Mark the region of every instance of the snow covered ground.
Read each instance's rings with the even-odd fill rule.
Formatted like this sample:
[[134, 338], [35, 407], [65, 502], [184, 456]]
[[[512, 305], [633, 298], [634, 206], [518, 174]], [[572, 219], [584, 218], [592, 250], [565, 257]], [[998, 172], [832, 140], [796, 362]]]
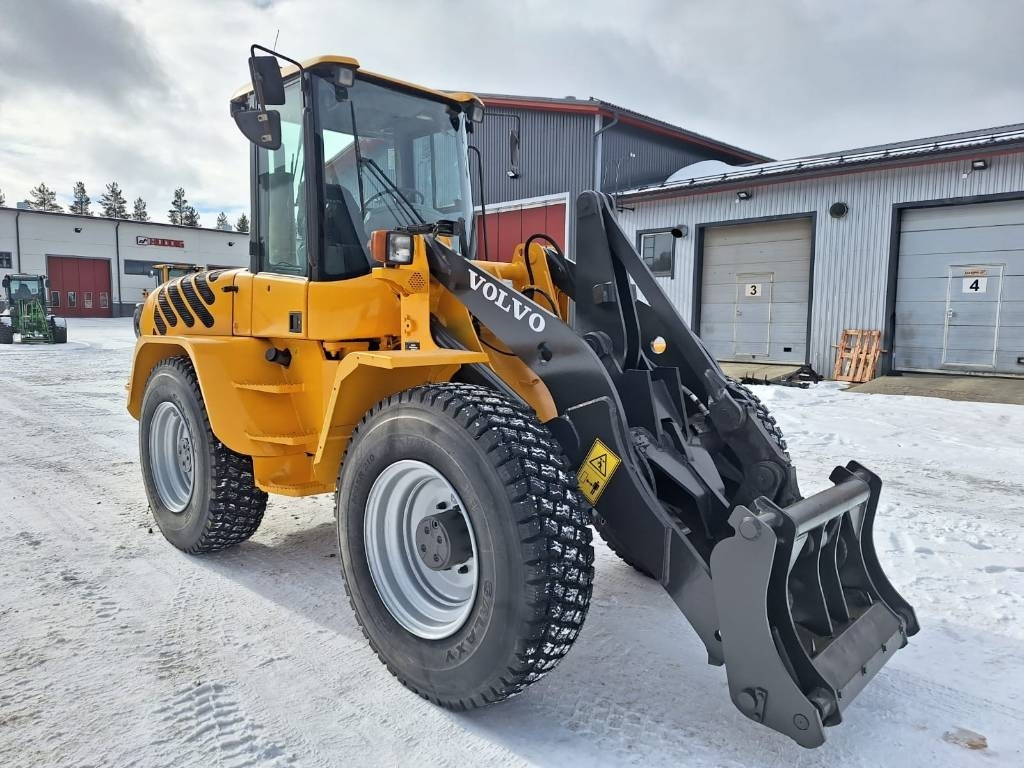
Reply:
[[886, 482], [876, 536], [881, 558], [896, 585], [916, 607], [924, 630], [871, 683], [821, 749], [808, 751], [744, 719], [728, 701], [724, 670], [707, 666], [697, 638], [659, 586], [635, 574], [600, 545], [592, 610], [577, 645], [557, 670], [517, 699], [487, 710], [455, 715], [432, 706], [400, 686], [369, 652], [343, 598], [329, 498], [272, 499], [263, 527], [250, 542], [226, 553], [194, 559], [171, 548], [152, 527], [138, 471], [136, 425], [125, 410], [123, 387], [134, 341], [128, 320], [71, 321], [67, 347], [0, 347], [0, 766], [225, 766], [446, 765], [839, 766], [1024, 766], [1024, 407], [844, 393], [827, 383], [807, 391], [758, 387], [786, 432], [806, 493], [824, 488], [831, 467], [855, 457], [878, 471]]

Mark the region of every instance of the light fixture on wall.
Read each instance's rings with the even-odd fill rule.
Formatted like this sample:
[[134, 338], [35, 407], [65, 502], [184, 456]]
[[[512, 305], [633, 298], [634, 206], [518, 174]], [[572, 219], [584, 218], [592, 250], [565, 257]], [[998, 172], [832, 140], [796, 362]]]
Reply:
[[78, 226], [74, 227], [74, 232], [77, 233], [81, 233], [82, 231], [82, 227]]
[[679, 239], [687, 237], [689, 233], [689, 229], [687, 225], [683, 224], [678, 225], [670, 229], [670, 234], [675, 238]]
[[228, 246], [231, 247], [235, 245], [235, 242], [233, 241], [228, 241]]
[[973, 172], [987, 170], [989, 167], [988, 159], [980, 158], [971, 161], [970, 169], [961, 174], [961, 178], [964, 179], [968, 178]]
[[741, 190], [736, 193], [736, 197], [737, 201], [743, 201], [751, 199], [752, 195], [751, 191]]

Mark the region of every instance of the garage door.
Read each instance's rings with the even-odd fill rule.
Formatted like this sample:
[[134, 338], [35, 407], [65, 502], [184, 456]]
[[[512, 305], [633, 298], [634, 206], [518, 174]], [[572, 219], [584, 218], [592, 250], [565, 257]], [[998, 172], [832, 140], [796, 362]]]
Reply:
[[907, 210], [901, 217], [893, 361], [897, 370], [937, 371], [1024, 375], [1024, 201], [1001, 202]]
[[51, 300], [56, 315], [63, 317], [110, 317], [111, 278], [110, 261], [106, 259], [98, 259], [47, 255], [47, 274], [50, 282]]
[[[510, 208], [503, 204], [500, 210], [487, 210], [487, 253], [490, 259], [496, 261], [510, 261], [515, 248], [519, 244], [525, 242], [526, 238], [537, 233], [548, 234], [564, 251], [565, 245], [564, 240], [566, 225], [566, 204], [562, 202], [554, 203], [516, 205]], [[482, 247], [477, 247], [477, 259], [484, 259], [484, 251]], [[481, 217], [477, 215], [477, 225], [479, 226]], [[483, 236], [481, 231], [479, 238]]]
[[804, 363], [807, 352], [807, 328], [812, 232], [811, 220], [803, 218], [706, 229], [703, 241], [700, 316], [700, 336], [718, 360]]

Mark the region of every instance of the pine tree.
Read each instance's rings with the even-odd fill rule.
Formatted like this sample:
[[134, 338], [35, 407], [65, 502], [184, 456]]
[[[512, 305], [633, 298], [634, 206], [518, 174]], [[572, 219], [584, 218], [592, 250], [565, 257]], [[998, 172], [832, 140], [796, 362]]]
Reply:
[[181, 225], [189, 227], [198, 227], [200, 222], [200, 215], [193, 206], [189, 205], [185, 209], [181, 216]]
[[68, 210], [74, 214], [88, 216], [92, 216], [90, 208], [91, 200], [86, 191], [84, 182], [79, 181], [74, 184], [73, 201]]
[[59, 212], [63, 211], [63, 207], [56, 202], [56, 193], [48, 188], [44, 183], [41, 183], [30, 191], [30, 196], [29, 205], [34, 210], [40, 211]]
[[249, 233], [249, 220], [246, 214], [242, 213], [238, 218], [236, 222], [235, 227], [236, 231], [242, 233]]
[[230, 227], [227, 215], [223, 211], [219, 213], [216, 222], [216, 228], [223, 230], [230, 230]]
[[0, 206], [4, 206], [6, 203], [4, 195], [1, 189], [0, 192]]
[[185, 190], [180, 187], [175, 190], [172, 205], [168, 212], [168, 219], [171, 224], [181, 225], [188, 206], [188, 202], [185, 196]]
[[141, 197], [137, 197], [134, 202], [133, 207], [132, 219], [136, 221], [145, 222], [150, 221], [147, 210], [146, 203]]
[[99, 200], [101, 206], [103, 211], [103, 216], [110, 218], [124, 219], [128, 218], [127, 207], [127, 202], [117, 182], [111, 182], [106, 185], [106, 190]]

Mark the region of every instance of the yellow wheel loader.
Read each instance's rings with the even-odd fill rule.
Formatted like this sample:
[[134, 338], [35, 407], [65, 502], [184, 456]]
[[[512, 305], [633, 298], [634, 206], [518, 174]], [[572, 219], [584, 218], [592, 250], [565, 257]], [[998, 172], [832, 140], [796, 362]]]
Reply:
[[156, 288], [144, 303], [129, 388], [128, 410], [140, 423], [142, 478], [158, 526], [172, 545], [195, 555], [238, 544], [258, 530], [268, 496], [334, 493], [343, 576], [353, 610], [372, 648], [403, 684], [441, 706], [462, 710], [506, 699], [551, 671], [578, 637], [592, 597], [592, 524], [624, 560], [660, 582], [691, 623], [714, 665], [725, 664], [731, 698], [743, 714], [809, 747], [818, 746], [860, 690], [919, 627], [912, 608], [886, 579], [871, 534], [881, 486], [877, 476], [856, 462], [834, 469], [831, 488], [804, 498], [778, 425], [754, 395], [724, 374], [665, 295], [619, 227], [607, 197], [588, 191], [576, 202], [576, 245], [570, 260], [542, 233], [529, 238], [502, 262], [476, 260], [467, 223], [473, 219], [467, 157], [468, 138], [485, 107], [471, 94], [439, 92], [366, 71], [352, 58], [328, 56], [301, 63], [254, 45], [249, 60], [252, 82], [231, 100], [231, 115], [252, 146], [251, 267], [183, 275]]
[[[191, 264], [181, 264], [162, 263], [153, 265], [149, 273], [154, 282], [156, 288], [171, 279], [195, 272], [202, 271], [203, 267]], [[142, 289], [143, 302], [136, 303], [133, 314], [133, 327], [136, 337], [141, 335], [140, 320], [145, 298], [149, 295], [151, 289]]]

